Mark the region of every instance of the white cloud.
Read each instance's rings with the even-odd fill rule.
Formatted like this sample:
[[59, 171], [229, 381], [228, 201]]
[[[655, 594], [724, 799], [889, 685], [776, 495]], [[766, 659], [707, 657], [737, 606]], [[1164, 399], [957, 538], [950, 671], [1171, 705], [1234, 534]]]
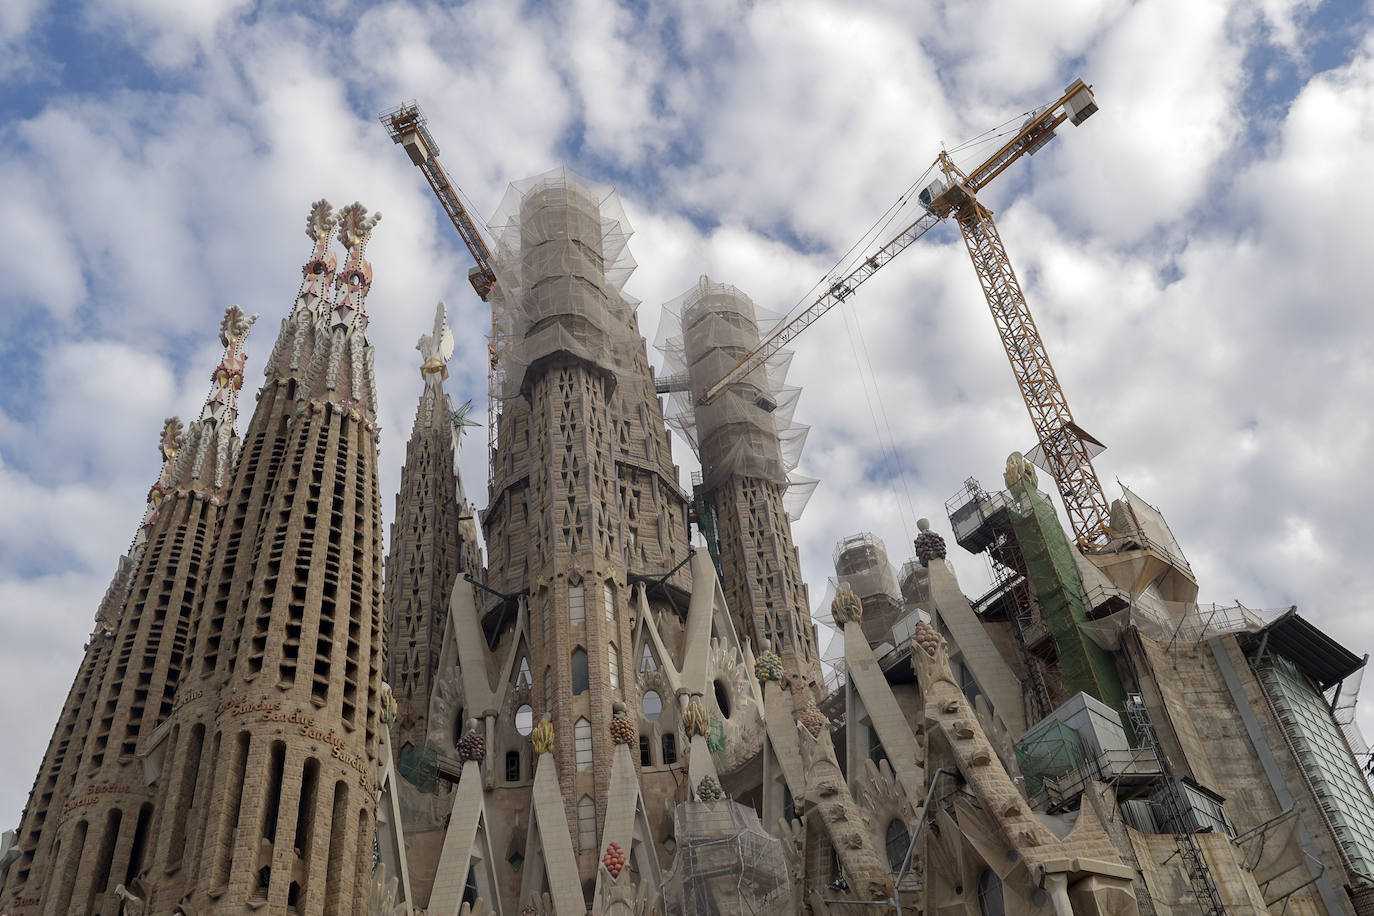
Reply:
[[7, 0], [0, 8], [0, 84], [28, 82], [38, 76], [43, 62], [41, 56], [34, 49], [30, 40], [31, 33], [47, 12], [50, 5], [49, 0]]
[[80, 263], [68, 227], [53, 210], [52, 200], [30, 171], [13, 163], [0, 163], [0, 181], [9, 191], [0, 202], [0, 270], [7, 277], [17, 301], [30, 300], [62, 317], [69, 317], [85, 298], [86, 290]]
[[149, 62], [160, 69], [179, 70], [195, 64], [199, 56], [212, 48], [219, 32], [252, 6], [252, 0], [198, 0], [191, 2], [176, 0], [88, 0], [85, 11], [89, 26], [93, 31], [122, 32], [132, 45], [138, 48]]

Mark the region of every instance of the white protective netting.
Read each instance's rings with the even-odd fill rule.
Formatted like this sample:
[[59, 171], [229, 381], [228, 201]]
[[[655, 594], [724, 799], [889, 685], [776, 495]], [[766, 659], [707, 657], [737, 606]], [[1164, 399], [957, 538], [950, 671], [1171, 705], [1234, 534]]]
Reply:
[[837, 542], [832, 557], [837, 578], [839, 582], [850, 586], [867, 609], [871, 598], [884, 598], [895, 605], [901, 602], [895, 571], [888, 557], [885, 544], [880, 537], [868, 532], [862, 532], [845, 537]]
[[664, 358], [664, 376], [674, 382], [666, 410], [667, 422], [689, 442], [700, 460], [705, 487], [714, 489], [732, 476], [761, 478], [785, 487], [784, 506], [791, 518], [797, 519], [818, 482], [794, 473], [810, 427], [796, 423], [793, 416], [801, 388], [785, 384], [792, 353], [783, 349], [709, 405], [696, 405], [697, 397], [728, 372], [780, 324], [780, 317], [757, 307], [750, 298], [732, 285], [713, 283], [704, 275], [692, 289], [664, 306], [655, 345]]
[[678, 847], [672, 869], [664, 877], [664, 910], [671, 916], [715, 916], [719, 914], [771, 914], [787, 916], [795, 912], [796, 902], [786, 863], [781, 840], [765, 831], [755, 811], [730, 800], [711, 802], [690, 801], [676, 805], [674, 817], [674, 836]]
[[902, 598], [906, 608], [930, 608], [929, 581], [929, 569], [918, 559], [914, 558], [905, 562], [899, 570], [898, 580]]
[[[931, 619], [918, 602], [908, 602], [898, 587], [897, 573], [890, 562], [884, 541], [874, 533], [860, 532], [837, 541], [832, 557], [836, 575], [829, 578], [822, 602], [813, 609], [812, 619], [818, 626], [821, 667], [828, 693], [836, 693], [848, 679], [842, 628], [835, 623], [831, 606], [841, 584], [848, 585], [860, 600], [863, 610], [861, 627], [870, 646], [881, 660], [889, 651], [900, 651], [909, 641], [917, 623]], [[903, 577], [928, 587], [928, 572], [918, 561], [914, 560], [903, 567]], [[915, 588], [912, 596], [917, 597], [924, 593]]]
[[1335, 720], [1345, 737], [1353, 755], [1367, 782], [1374, 790], [1374, 756], [1359, 724], [1357, 717], [1357, 704], [1366, 667], [1361, 667], [1358, 671], [1347, 677], [1343, 683], [1331, 689], [1328, 695]]
[[495, 321], [493, 347], [498, 357], [500, 396], [505, 400], [519, 395], [527, 368], [538, 361], [564, 354], [582, 359], [616, 375], [627, 370], [635, 344], [631, 316], [638, 302], [621, 291], [636, 265], [626, 244], [632, 233], [615, 190], [581, 178], [563, 167], [511, 184], [490, 222], [498, 282], [491, 299]]
[[1109, 651], [1119, 651], [1122, 633], [1129, 627], [1135, 627], [1155, 642], [1195, 644], [1220, 635], [1244, 632], [1257, 632], [1279, 615], [1280, 611], [1256, 611], [1238, 604], [1229, 606], [1166, 601], [1154, 597], [1148, 591], [1132, 601], [1127, 608], [1094, 620], [1079, 623], [1079, 629], [1101, 647]]

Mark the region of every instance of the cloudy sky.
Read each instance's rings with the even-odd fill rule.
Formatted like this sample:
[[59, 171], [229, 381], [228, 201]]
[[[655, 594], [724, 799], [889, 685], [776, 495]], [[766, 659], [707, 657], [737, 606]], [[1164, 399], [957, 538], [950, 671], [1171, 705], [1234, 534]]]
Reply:
[[[937, 154], [1056, 97], [1075, 75], [1094, 85], [1102, 111], [985, 190], [1079, 422], [1110, 447], [1096, 462], [1111, 497], [1123, 481], [1165, 511], [1208, 599], [1270, 609], [1293, 604], [1361, 655], [1371, 649], [1369, 530], [1374, 507], [1374, 322], [1367, 275], [1374, 247], [1363, 221], [1374, 208], [1374, 10], [1353, 0], [1071, 0], [1046, 6], [1017, 0], [642, 4], [587, 0], [559, 3], [260, 3], [243, 0], [6, 0], [0, 6], [0, 581], [0, 827], [16, 823], [106, 585], [140, 518], [163, 416], [196, 414], [218, 355], [217, 322], [231, 302], [264, 316], [250, 340], [249, 406], [278, 322], [290, 306], [310, 244], [301, 230], [312, 200], [361, 201], [386, 215], [370, 247], [385, 481], [393, 492], [420, 384], [414, 342], [446, 297], [458, 341], [449, 391], [483, 403], [486, 312], [465, 281], [468, 257], [419, 174], [376, 122], [377, 111], [414, 97], [426, 107], [448, 171], [485, 219], [510, 181], [562, 164], [619, 189], [636, 234], [630, 245], [640, 267], [628, 283], [651, 341], [661, 306], [708, 273], [780, 312], [791, 308], [924, 171]], [[947, 535], [943, 504], [971, 475], [994, 487], [1006, 455], [1033, 437], [961, 240], [942, 226], [797, 340], [791, 380], [806, 386], [796, 419], [813, 427], [800, 470], [823, 481], [795, 533], [818, 601], [837, 537], [863, 529], [880, 534], [900, 564], [922, 515]], [[486, 501], [481, 447], [466, 451], [467, 492]], [[968, 593], [987, 582], [981, 556], [954, 558]], [[1363, 711], [1366, 734], [1374, 731], [1374, 694]]]

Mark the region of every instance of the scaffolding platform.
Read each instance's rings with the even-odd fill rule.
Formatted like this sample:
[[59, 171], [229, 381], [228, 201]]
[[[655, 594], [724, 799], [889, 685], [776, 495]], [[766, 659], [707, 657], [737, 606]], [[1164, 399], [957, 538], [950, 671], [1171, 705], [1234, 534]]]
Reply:
[[956, 542], [965, 550], [975, 554], [984, 552], [997, 541], [1000, 532], [1010, 527], [1009, 499], [1006, 493], [1000, 492], [987, 493], [975, 478], [967, 478], [963, 489], [946, 500], [945, 507]]
[[677, 850], [672, 869], [664, 880], [664, 903], [667, 916], [721, 916], [746, 912], [763, 916], [792, 916], [796, 904], [780, 840], [764, 830], [757, 814], [752, 809], [728, 800], [712, 802], [689, 801], [676, 805], [674, 819]]

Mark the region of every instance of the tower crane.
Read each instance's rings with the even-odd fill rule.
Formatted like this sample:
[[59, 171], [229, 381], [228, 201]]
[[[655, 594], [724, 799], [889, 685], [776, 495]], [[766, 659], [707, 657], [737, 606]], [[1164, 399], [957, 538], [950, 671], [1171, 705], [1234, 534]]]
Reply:
[[[488, 302], [497, 283], [493, 254], [438, 160], [440, 149], [427, 128], [427, 119], [415, 101], [408, 101], [378, 116], [394, 143], [401, 145], [414, 165], [419, 167], [476, 263], [469, 271], [469, 280], [481, 301]], [[499, 358], [504, 345], [499, 326], [497, 307], [493, 304], [491, 333], [488, 349], [488, 462], [494, 461], [497, 428], [501, 402], [499, 396], [500, 377]]]
[[1057, 484], [1080, 549], [1087, 550], [1104, 545], [1110, 509], [1090, 459], [1103, 446], [1075, 422], [989, 209], [977, 201], [977, 193], [1022, 156], [1035, 153], [1055, 136], [1055, 130], [1067, 121], [1076, 127], [1098, 110], [1090, 87], [1081, 80], [1075, 80], [1058, 99], [1032, 113], [1016, 134], [979, 165], [965, 172], [957, 167], [947, 153], [941, 152], [934, 165], [943, 176], [919, 193], [923, 214], [844, 276], [832, 282], [805, 310], [777, 329], [699, 396], [696, 403], [707, 406], [750, 374], [828, 310], [853, 295], [857, 287], [946, 218], [952, 218], [960, 228], [1035, 430], [1043, 459]]

